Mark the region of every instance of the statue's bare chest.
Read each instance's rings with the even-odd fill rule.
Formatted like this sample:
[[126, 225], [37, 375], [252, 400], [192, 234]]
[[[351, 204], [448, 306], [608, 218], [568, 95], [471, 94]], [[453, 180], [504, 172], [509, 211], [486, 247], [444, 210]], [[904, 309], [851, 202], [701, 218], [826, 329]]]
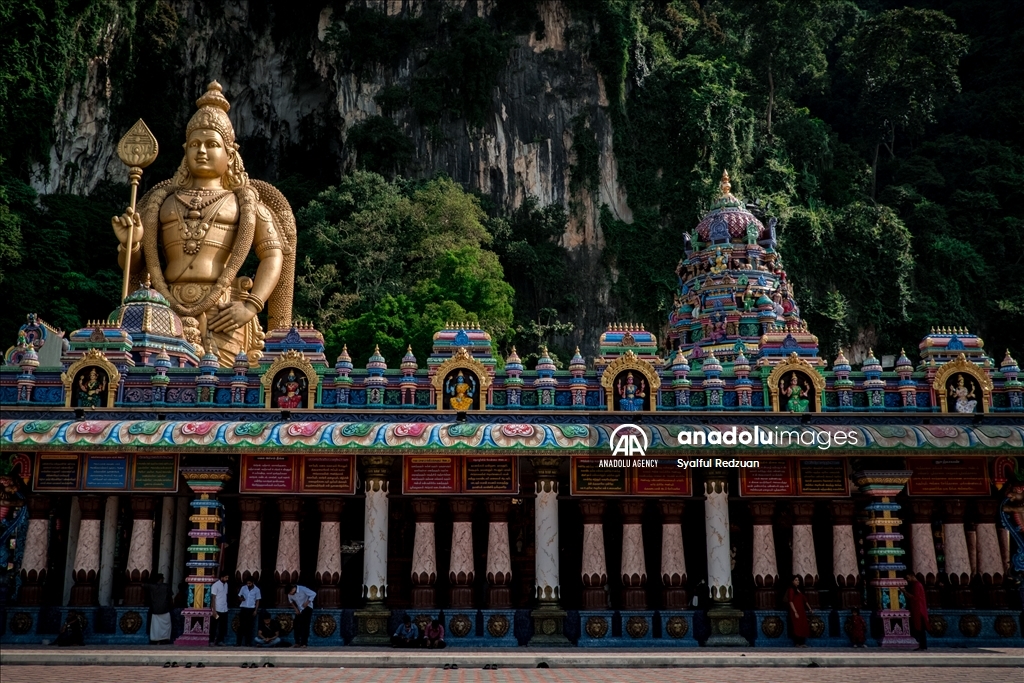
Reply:
[[160, 209], [161, 241], [168, 259], [173, 259], [176, 255], [193, 256], [207, 250], [231, 249], [237, 229], [239, 210], [237, 199], [232, 191], [213, 194], [196, 194], [180, 191], [167, 196]]

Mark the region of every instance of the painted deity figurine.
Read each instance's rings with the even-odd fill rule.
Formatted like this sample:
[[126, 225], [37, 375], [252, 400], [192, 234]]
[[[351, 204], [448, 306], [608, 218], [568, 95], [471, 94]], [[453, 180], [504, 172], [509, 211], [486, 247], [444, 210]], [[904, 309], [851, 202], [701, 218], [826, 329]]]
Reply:
[[101, 378], [97, 370], [93, 368], [89, 370], [88, 379], [84, 376], [80, 378], [78, 388], [78, 405], [81, 407], [91, 407], [93, 408], [102, 407], [103, 395], [107, 390], [107, 381], [105, 377]]
[[638, 388], [635, 383], [633, 373], [628, 372], [624, 386], [621, 378], [617, 383], [617, 390], [620, 397], [619, 403], [620, 410], [634, 412], [643, 410], [645, 397], [646, 386], [645, 382], [642, 378]]
[[276, 398], [278, 408], [289, 409], [296, 409], [301, 407], [302, 399], [302, 392], [306, 391], [307, 383], [305, 377], [298, 378], [293, 370], [290, 370], [286, 378], [279, 380], [276, 387], [280, 395]]
[[448, 380], [445, 390], [446, 394], [450, 396], [450, 407], [458, 411], [465, 411], [472, 408], [477, 389], [475, 378], [470, 377], [468, 384], [463, 373], [459, 372], [453, 383], [451, 379]]
[[975, 386], [973, 382], [969, 383], [969, 387], [965, 385], [963, 374], [957, 374], [957, 386], [949, 388], [948, 396], [955, 399], [955, 411], [959, 413], [974, 413], [977, 403], [975, 393]]
[[789, 387], [785, 386], [784, 382], [780, 381], [780, 393], [788, 397], [786, 408], [789, 412], [797, 412], [801, 413], [808, 412], [809, 408], [810, 387], [804, 380], [802, 387], [798, 384], [798, 379], [795, 373], [791, 373]]
[[[262, 355], [264, 333], [256, 316], [267, 307], [270, 329], [285, 327], [291, 323], [296, 238], [294, 217], [286, 199], [272, 185], [247, 177], [228, 113], [230, 106], [218, 82], [211, 82], [206, 93], [197, 100], [198, 110], [187, 124], [183, 159], [174, 177], [155, 186], [141, 198], [137, 211], [130, 210], [111, 220], [119, 245], [119, 264], [124, 267], [126, 245], [132, 236], [131, 278], [139, 284], [151, 275], [153, 287], [163, 295], [179, 316], [197, 320], [200, 339], [212, 339], [221, 367], [231, 367], [238, 352], [246, 353], [251, 365], [256, 365]], [[252, 278], [239, 273], [252, 250], [260, 261]]]

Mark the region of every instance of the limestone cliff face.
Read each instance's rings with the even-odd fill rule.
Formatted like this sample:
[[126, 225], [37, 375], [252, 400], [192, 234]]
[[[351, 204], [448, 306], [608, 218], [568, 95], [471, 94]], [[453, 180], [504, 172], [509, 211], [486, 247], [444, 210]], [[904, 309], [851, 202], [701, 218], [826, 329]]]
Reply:
[[[603, 240], [597, 214], [605, 204], [617, 218], [632, 221], [625, 191], [619, 181], [602, 78], [584, 55], [570, 47], [564, 34], [575, 20], [560, 0], [548, 0], [537, 5], [544, 31], [518, 36], [492, 91], [490, 111], [482, 128], [470, 127], [465, 120], [443, 120], [432, 130], [420, 123], [411, 108], [394, 113], [394, 119], [414, 143], [415, 157], [406, 174], [423, 176], [443, 171], [468, 188], [482, 191], [507, 210], [519, 207], [527, 196], [537, 197], [541, 205], [558, 204], [574, 208], [562, 242], [569, 250], [582, 304], [576, 315], [578, 342], [595, 340], [600, 328], [615, 315], [610, 308], [606, 269], [598, 262]], [[382, 113], [373, 96], [388, 85], [408, 83], [413, 73], [415, 54], [394, 68], [377, 68], [361, 78], [343, 68], [324, 42], [335, 13], [327, 7], [284, 36], [272, 21], [257, 21], [247, 0], [225, 0], [217, 6], [174, 0], [169, 3], [177, 18], [180, 39], [172, 49], [174, 91], [180, 86], [180, 101], [170, 103], [183, 130], [195, 99], [210, 79], [219, 79], [232, 105], [231, 115], [250, 173], [274, 180], [289, 151], [314, 139], [323, 164], [330, 165], [335, 175], [354, 167], [354, 152], [345, 145], [347, 131], [357, 122]], [[114, 150], [122, 131], [111, 112], [119, 108], [121, 122], [138, 117], [132, 102], [119, 102], [112, 84], [118, 77], [111, 57], [126, 32], [115, 18], [84, 78], [66, 89], [54, 121], [55, 136], [48, 167], [38, 167], [34, 183], [39, 192], [89, 193], [105, 180], [123, 181], [125, 171]], [[570, 197], [571, 170], [575, 161], [572, 119], [586, 114], [598, 148], [599, 181], [594, 192], [582, 190]], [[390, 15], [418, 16], [426, 0], [376, 0], [366, 4]], [[462, 9], [486, 18], [493, 7], [486, 1], [463, 0]], [[162, 155], [177, 158], [179, 141], [160, 139]]]

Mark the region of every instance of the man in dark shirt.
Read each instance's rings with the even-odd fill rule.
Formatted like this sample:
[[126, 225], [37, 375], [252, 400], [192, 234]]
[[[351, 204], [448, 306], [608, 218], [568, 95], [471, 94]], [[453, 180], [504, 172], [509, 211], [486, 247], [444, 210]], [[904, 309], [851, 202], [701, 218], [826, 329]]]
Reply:
[[282, 644], [280, 622], [268, 613], [264, 612], [261, 617], [255, 643], [256, 647], [273, 647]]

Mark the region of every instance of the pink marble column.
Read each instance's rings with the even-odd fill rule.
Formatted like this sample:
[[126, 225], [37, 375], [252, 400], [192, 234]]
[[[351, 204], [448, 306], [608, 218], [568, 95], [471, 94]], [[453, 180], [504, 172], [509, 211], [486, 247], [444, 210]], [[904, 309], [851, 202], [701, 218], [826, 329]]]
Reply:
[[834, 606], [840, 609], [848, 609], [861, 606], [861, 594], [858, 588], [859, 574], [856, 545], [852, 526], [855, 507], [853, 502], [848, 500], [838, 500], [830, 502], [833, 526], [833, 573], [838, 588], [837, 597]]
[[583, 585], [583, 610], [601, 610], [608, 609], [608, 598], [606, 590], [607, 578], [606, 561], [602, 519], [606, 501], [598, 499], [582, 499], [579, 503], [583, 518], [583, 551], [581, 572]]
[[996, 527], [998, 513], [999, 501], [990, 499], [978, 499], [974, 501], [978, 552], [977, 572], [985, 589], [985, 597], [986, 607], [990, 609], [1005, 609], [1007, 605], [1007, 597], [1003, 584], [1003, 567]]
[[297, 497], [286, 497], [278, 499], [278, 506], [280, 517], [280, 529], [275, 567], [275, 579], [277, 583], [276, 600], [275, 604], [279, 607], [285, 607], [289, 604], [287, 596], [289, 584], [297, 582], [300, 574], [300, 547], [299, 524], [303, 502]]
[[435, 589], [434, 587], [437, 577], [434, 517], [437, 505], [436, 500], [431, 498], [415, 498], [412, 503], [415, 516], [414, 542], [411, 575], [413, 609], [431, 610], [436, 607]]
[[643, 542], [642, 523], [642, 516], [644, 509], [644, 500], [622, 500], [619, 505], [623, 516], [621, 574], [623, 590], [622, 599], [622, 610], [647, 610], [646, 589], [647, 576]]
[[489, 498], [486, 502], [489, 515], [489, 525], [486, 576], [488, 584], [488, 605], [490, 609], [505, 609], [511, 607], [510, 587], [512, 576], [508, 526], [508, 514], [510, 503], [509, 498]]
[[687, 571], [681, 527], [685, 505], [683, 501], [665, 499], [658, 502], [662, 515], [662, 553], [661, 557], [662, 609], [684, 609], [688, 607], [687, 582]]
[[951, 605], [958, 609], [974, 609], [974, 602], [970, 587], [971, 568], [967, 540], [964, 525], [966, 500], [953, 498], [944, 500], [945, 516], [943, 527], [945, 563], [945, 570], [951, 589]]
[[451, 594], [450, 605], [452, 609], [473, 608], [473, 585], [475, 574], [472, 529], [473, 498], [454, 498], [450, 502], [453, 519], [452, 541], [449, 570], [449, 577]]
[[803, 580], [808, 603], [812, 609], [819, 609], [819, 598], [817, 586], [819, 580], [813, 531], [811, 524], [815, 511], [815, 503], [806, 501], [795, 501], [790, 504], [793, 518], [792, 553], [792, 574], [801, 576]]
[[261, 575], [262, 559], [261, 530], [262, 520], [263, 498], [252, 496], [239, 498], [241, 525], [235, 576], [238, 582], [243, 583], [250, 578], [255, 582], [259, 582]]
[[32, 495], [27, 501], [29, 518], [21, 569], [22, 585], [18, 597], [18, 604], [22, 606], [37, 606], [42, 604], [43, 590], [48, 567], [48, 553], [51, 501], [47, 496]]
[[129, 582], [125, 588], [123, 605], [128, 606], [142, 606], [145, 602], [143, 583], [149, 580], [152, 569], [154, 532], [155, 528], [154, 515], [155, 499], [147, 496], [131, 496], [131, 505], [133, 516], [133, 524], [125, 575]]
[[939, 574], [932, 529], [932, 521], [934, 509], [934, 500], [922, 498], [914, 498], [910, 500], [912, 570], [925, 587], [929, 608], [941, 608], [941, 598], [937, 583]]
[[777, 608], [777, 586], [779, 579], [773, 525], [775, 503], [770, 500], [755, 500], [748, 503], [753, 522], [753, 565], [752, 570], [755, 587], [755, 609], [772, 610]]
[[98, 604], [97, 583], [100, 566], [101, 534], [102, 515], [104, 506], [104, 498], [97, 496], [82, 496], [78, 498], [81, 519], [78, 541], [73, 560], [73, 576], [75, 583], [71, 590], [69, 606], [94, 606]]
[[342, 567], [340, 529], [342, 512], [344, 507], [345, 499], [339, 497], [329, 498], [325, 497], [318, 500], [318, 508], [321, 515], [319, 543], [316, 570], [316, 579], [320, 582], [315, 603], [318, 608], [329, 609], [339, 609], [341, 605], [339, 584], [341, 579]]

